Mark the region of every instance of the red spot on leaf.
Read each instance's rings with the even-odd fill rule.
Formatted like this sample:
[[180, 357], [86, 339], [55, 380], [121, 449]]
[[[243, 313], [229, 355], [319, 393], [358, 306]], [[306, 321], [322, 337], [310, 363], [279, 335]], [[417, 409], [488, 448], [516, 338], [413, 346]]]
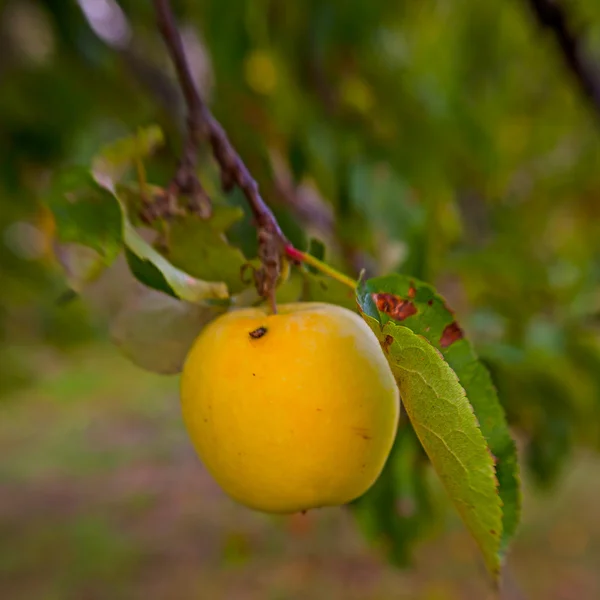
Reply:
[[373, 293], [372, 297], [376, 304], [378, 310], [386, 314], [396, 321], [401, 321], [417, 313], [417, 309], [411, 301], [403, 299], [398, 296], [388, 293]]
[[394, 340], [392, 336], [387, 334], [384, 340], [381, 344], [382, 348], [385, 353], [389, 353], [389, 348], [393, 342]]
[[440, 339], [440, 345], [442, 348], [446, 348], [455, 342], [463, 338], [464, 336], [463, 332], [459, 325], [454, 321], [446, 326], [444, 330]]
[[411, 281], [408, 292], [408, 296], [410, 299], [414, 299], [416, 296], [416, 290], [414, 282]]
[[427, 301], [428, 306], [432, 306], [433, 305], [433, 301], [431, 298], [429, 301], [428, 299], [428, 303]]

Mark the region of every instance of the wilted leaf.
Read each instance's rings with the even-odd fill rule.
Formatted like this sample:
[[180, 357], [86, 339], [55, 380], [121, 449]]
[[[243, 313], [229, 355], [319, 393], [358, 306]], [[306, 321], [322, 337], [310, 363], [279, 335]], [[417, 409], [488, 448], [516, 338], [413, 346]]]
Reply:
[[[93, 168], [94, 178], [117, 197], [122, 215], [123, 239], [126, 246], [126, 257], [131, 270], [138, 280], [150, 287], [190, 302], [196, 303], [209, 299], [224, 299], [229, 297], [227, 286], [217, 274], [216, 281], [206, 281], [185, 272], [170, 262], [142, 238], [133, 226], [127, 208], [136, 202], [131, 186], [118, 186], [117, 182], [121, 175], [132, 163], [139, 161], [163, 141], [162, 131], [156, 127], [149, 127], [130, 137], [122, 139], [107, 147], [95, 158]], [[193, 257], [195, 248], [186, 247], [184, 253]], [[119, 194], [119, 190], [125, 190], [122, 198]], [[172, 239], [178, 239], [176, 231]]]
[[87, 246], [73, 243], [67, 244], [55, 244], [55, 255], [64, 270], [69, 288], [78, 294], [82, 292], [86, 285], [97, 279], [106, 268], [107, 266], [102, 256], [95, 250]]
[[488, 370], [478, 358], [470, 342], [464, 338], [462, 330], [443, 300], [432, 287], [413, 278], [398, 274], [368, 280], [360, 291], [360, 302], [367, 314], [375, 317], [384, 325], [390, 320], [400, 323], [425, 338], [440, 351], [459, 379], [475, 412], [482, 432], [494, 456], [500, 496], [503, 504], [503, 525], [501, 543], [501, 551], [505, 550], [518, 525], [521, 505], [519, 470], [515, 443], [511, 437], [504, 412]]
[[229, 294], [225, 283], [204, 281], [195, 278], [175, 267], [140, 236], [129, 220], [125, 203], [115, 195], [113, 181], [103, 180], [101, 175], [93, 175], [84, 169], [76, 168], [63, 173], [56, 181], [49, 195], [48, 203], [56, 218], [58, 239], [63, 242], [74, 242], [91, 248], [99, 253], [105, 265], [110, 265], [125, 244], [127, 259], [133, 273], [144, 284], [190, 302], [195, 303], [210, 299], [227, 299]]
[[111, 325], [111, 338], [127, 358], [140, 367], [160, 374], [175, 374], [181, 371], [187, 354], [194, 341], [204, 326], [223, 312], [224, 308], [187, 303], [148, 288], [143, 288], [134, 299], [121, 310]]
[[[500, 567], [500, 544], [502, 528], [502, 512], [493, 460], [469, 402], [455, 374], [439, 352], [424, 338], [390, 320], [385, 324], [363, 312], [362, 316], [380, 340], [398, 384], [403, 404], [421, 443], [462, 518], [480, 547], [489, 570], [497, 579]], [[361, 309], [365, 311], [361, 301]]]

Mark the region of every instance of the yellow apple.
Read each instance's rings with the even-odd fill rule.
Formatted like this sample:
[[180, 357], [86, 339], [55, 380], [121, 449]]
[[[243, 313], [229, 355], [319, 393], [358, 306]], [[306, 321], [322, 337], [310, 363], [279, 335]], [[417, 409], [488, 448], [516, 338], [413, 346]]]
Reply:
[[202, 331], [188, 354], [182, 375], [181, 396], [184, 421], [195, 448], [209, 471], [227, 494], [248, 507], [271, 513], [291, 513], [318, 507], [344, 504], [363, 494], [378, 478], [392, 447], [399, 417], [399, 395], [396, 383], [376, 337], [357, 314], [338, 306], [319, 303], [297, 303], [279, 306], [278, 314], [269, 314], [262, 308], [236, 310], [219, 317]]

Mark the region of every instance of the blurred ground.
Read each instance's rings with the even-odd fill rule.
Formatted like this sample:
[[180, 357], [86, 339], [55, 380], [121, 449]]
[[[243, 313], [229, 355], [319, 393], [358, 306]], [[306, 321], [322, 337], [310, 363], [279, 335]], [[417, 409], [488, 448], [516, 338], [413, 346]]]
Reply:
[[[7, 600], [202, 599], [255, 600], [346, 599], [485, 600], [493, 597], [472, 543], [451, 511], [444, 531], [419, 547], [413, 570], [403, 572], [392, 567], [362, 538], [345, 509], [328, 509], [290, 518], [272, 518], [238, 507], [223, 496], [193, 454], [183, 431], [177, 400], [177, 380], [141, 372], [106, 346], [91, 346], [69, 360], [47, 352], [30, 358], [40, 365], [41, 377], [37, 386], [2, 400], [0, 411], [0, 597]], [[545, 600], [591, 600], [600, 596], [600, 514], [596, 505], [600, 490], [600, 459], [580, 454], [557, 489], [545, 497], [527, 490], [524, 522], [510, 558], [511, 573], [526, 598]]]

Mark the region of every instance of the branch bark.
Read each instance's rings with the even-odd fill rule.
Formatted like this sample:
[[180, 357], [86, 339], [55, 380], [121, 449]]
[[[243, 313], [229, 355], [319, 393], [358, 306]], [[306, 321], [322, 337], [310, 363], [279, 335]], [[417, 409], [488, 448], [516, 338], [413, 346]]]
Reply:
[[198, 149], [203, 140], [208, 140], [214, 157], [219, 166], [223, 187], [227, 190], [236, 185], [241, 189], [251, 208], [258, 231], [259, 243], [259, 256], [263, 266], [255, 274], [255, 283], [260, 294], [271, 301], [272, 307], [275, 311], [274, 293], [280, 270], [281, 258], [290, 244], [281, 230], [273, 214], [260, 195], [258, 186], [239, 155], [232, 145], [220, 123], [215, 119], [201, 97], [189, 67], [180, 33], [177, 26], [169, 0], [153, 0], [159, 29], [176, 70], [177, 76], [187, 107], [187, 126], [188, 142], [174, 182], [179, 185], [178, 181], [188, 181], [189, 175], [195, 169]]
[[539, 24], [551, 31], [559, 46], [565, 63], [576, 79], [582, 91], [589, 101], [598, 118], [600, 118], [600, 72], [590, 62], [583, 51], [581, 41], [571, 26], [565, 10], [558, 0], [527, 0], [530, 7]]

